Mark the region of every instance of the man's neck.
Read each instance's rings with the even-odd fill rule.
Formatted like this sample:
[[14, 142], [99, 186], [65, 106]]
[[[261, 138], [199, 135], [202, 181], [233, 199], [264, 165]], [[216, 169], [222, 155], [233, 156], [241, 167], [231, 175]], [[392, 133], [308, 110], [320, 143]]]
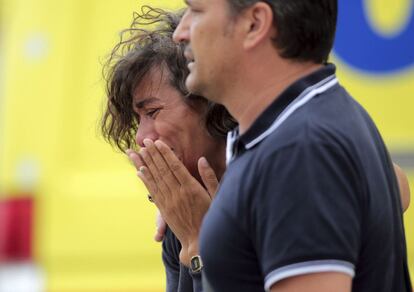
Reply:
[[250, 68], [257, 68], [254, 73], [251, 69], [241, 81], [240, 86], [235, 86], [231, 96], [224, 104], [229, 111], [239, 123], [239, 130], [241, 135], [248, 130], [253, 123], [258, 117], [286, 88], [299, 79], [315, 71], [323, 65], [318, 64], [294, 62], [282, 59], [276, 63], [267, 62], [262, 67], [257, 65]]

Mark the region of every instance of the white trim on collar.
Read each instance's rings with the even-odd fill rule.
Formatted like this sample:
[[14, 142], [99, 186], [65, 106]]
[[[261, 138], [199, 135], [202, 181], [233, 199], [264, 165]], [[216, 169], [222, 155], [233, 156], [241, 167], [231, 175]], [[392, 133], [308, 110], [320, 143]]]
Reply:
[[305, 90], [290, 104], [285, 109], [275, 120], [269, 128], [260, 135], [246, 145], [246, 149], [250, 149], [263, 140], [278, 128], [287, 118], [293, 114], [296, 110], [304, 105], [314, 97], [326, 91], [333, 86], [339, 82], [335, 76], [336, 75], [331, 75], [313, 86], [309, 87]]
[[[250, 149], [263, 140], [278, 128], [289, 116], [293, 114], [296, 110], [304, 105], [314, 97], [326, 91], [338, 83], [337, 77], [333, 74], [324, 79], [317, 83], [307, 88], [287, 106], [284, 110], [275, 120], [269, 128], [260, 135], [246, 145], [246, 149]], [[226, 158], [226, 164], [228, 165], [232, 160], [234, 155], [233, 150], [233, 145], [238, 137], [238, 130], [236, 129], [227, 133]]]
[[228, 165], [231, 161], [233, 157], [233, 145], [236, 140], [238, 136], [238, 130], [236, 129], [227, 133], [226, 152], [226, 163], [227, 167]]

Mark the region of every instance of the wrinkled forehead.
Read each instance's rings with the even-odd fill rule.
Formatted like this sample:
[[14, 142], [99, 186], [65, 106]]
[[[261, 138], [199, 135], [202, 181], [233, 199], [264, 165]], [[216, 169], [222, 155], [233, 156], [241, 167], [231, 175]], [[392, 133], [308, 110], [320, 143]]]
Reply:
[[168, 69], [163, 66], [155, 66], [149, 70], [144, 76], [135, 86], [133, 93], [133, 100], [136, 101], [149, 96], [157, 96], [159, 91], [160, 91], [166, 87], [171, 88], [171, 74]]

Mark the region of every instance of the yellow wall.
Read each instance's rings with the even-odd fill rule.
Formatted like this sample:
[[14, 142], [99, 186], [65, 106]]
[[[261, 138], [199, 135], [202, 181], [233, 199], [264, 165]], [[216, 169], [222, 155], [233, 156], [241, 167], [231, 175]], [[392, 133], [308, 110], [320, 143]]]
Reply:
[[[152, 237], [155, 230], [154, 207], [147, 201], [144, 188], [138, 181], [135, 172], [124, 157], [112, 149], [100, 138], [97, 125], [103, 104], [104, 88], [101, 75], [102, 61], [118, 38], [117, 32], [129, 25], [133, 12], [143, 3], [135, 0], [100, 1], [96, 0], [59, 1], [51, 0], [5, 0], [2, 18], [4, 22], [3, 81], [1, 104], [0, 193], [10, 195], [25, 188], [36, 194], [36, 258], [46, 272], [48, 291], [159, 291], [164, 285], [164, 275], [160, 258], [160, 245], [153, 242]], [[158, 1], [160, 5], [172, 7], [171, 1]]]
[[[48, 291], [162, 291], [165, 279], [160, 258], [160, 245], [152, 241], [154, 230], [154, 206], [148, 203], [143, 186], [138, 182], [133, 169], [121, 155], [110, 148], [99, 136], [97, 127], [104, 100], [104, 88], [101, 75], [102, 60], [116, 42], [118, 31], [129, 25], [133, 11], [148, 1], [126, 0], [0, 0], [0, 39], [0, 118], [0, 195], [9, 195], [25, 188], [34, 192], [36, 197], [36, 258], [46, 273]], [[338, 60], [339, 78], [365, 106], [375, 119], [387, 143], [393, 151], [406, 150], [414, 151], [414, 129], [413, 100], [414, 69], [388, 76], [376, 77], [355, 70]], [[390, 30], [398, 24], [406, 9], [402, 9], [409, 1], [375, 0], [368, 1], [378, 26]], [[405, 215], [411, 270], [414, 270], [414, 207]], [[160, 0], [151, 2], [158, 6], [177, 7], [182, 1]], [[410, 176], [411, 186], [414, 189], [414, 170], [406, 169]]]

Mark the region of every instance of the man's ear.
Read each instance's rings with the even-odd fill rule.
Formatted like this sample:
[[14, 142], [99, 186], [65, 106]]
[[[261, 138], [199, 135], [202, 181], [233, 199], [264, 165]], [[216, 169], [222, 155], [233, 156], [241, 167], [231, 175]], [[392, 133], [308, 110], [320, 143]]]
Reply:
[[243, 13], [245, 34], [244, 43], [244, 48], [248, 50], [256, 46], [260, 43], [267, 39], [274, 38], [276, 33], [273, 24], [273, 12], [271, 7], [266, 2], [259, 1], [250, 7], [246, 9]]

